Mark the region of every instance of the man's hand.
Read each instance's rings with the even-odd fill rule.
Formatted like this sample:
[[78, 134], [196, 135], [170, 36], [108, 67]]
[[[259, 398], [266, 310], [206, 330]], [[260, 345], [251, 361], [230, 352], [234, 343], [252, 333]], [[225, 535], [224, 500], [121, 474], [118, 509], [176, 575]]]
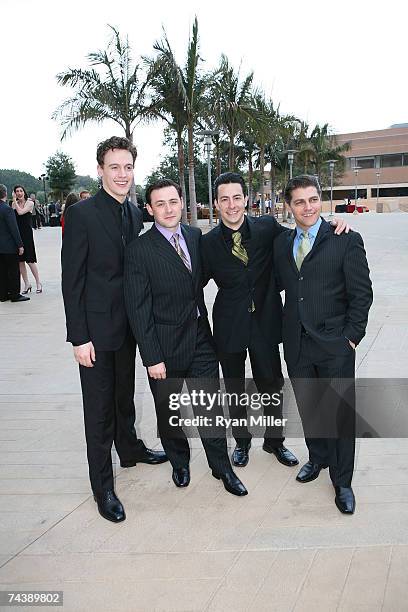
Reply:
[[336, 228], [334, 234], [339, 235], [343, 233], [343, 232], [348, 233], [352, 229], [345, 219], [334, 217], [330, 224]]
[[352, 349], [355, 350], [356, 346], [350, 339], [349, 342], [349, 343]]
[[156, 379], [166, 379], [166, 367], [164, 362], [161, 362], [161, 363], [151, 366], [148, 367], [148, 374], [151, 378]]
[[18, 255], [21, 255], [19, 256], [23, 255], [24, 251], [24, 247], [19, 247], [18, 251]]
[[74, 355], [77, 362], [81, 365], [85, 367], [93, 367], [93, 363], [91, 363], [96, 361], [95, 351], [92, 341], [87, 343], [79, 346], [73, 347]]

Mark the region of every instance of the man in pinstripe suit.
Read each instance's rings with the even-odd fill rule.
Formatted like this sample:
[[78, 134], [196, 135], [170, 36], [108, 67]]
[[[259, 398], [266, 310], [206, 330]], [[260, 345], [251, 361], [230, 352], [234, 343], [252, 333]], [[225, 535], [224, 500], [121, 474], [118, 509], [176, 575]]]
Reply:
[[297, 477], [298, 482], [307, 483], [318, 477], [321, 470], [329, 466], [330, 476], [335, 489], [335, 502], [339, 510], [346, 514], [353, 514], [355, 507], [355, 500], [351, 485], [354, 463], [355, 437], [355, 348], [364, 336], [372, 299], [372, 289], [362, 237], [355, 231], [335, 237], [331, 227], [321, 216], [321, 188], [315, 176], [301, 175], [290, 180], [285, 191], [285, 200], [294, 215], [297, 229], [277, 237], [274, 247], [274, 258], [279, 287], [285, 290], [285, 300], [282, 331], [285, 357], [302, 420], [310, 459], [301, 469]]
[[[151, 229], [127, 247], [125, 270], [125, 299], [129, 320], [138, 344], [143, 363], [147, 368], [150, 387], [154, 398], [160, 437], [164, 448], [173, 468], [173, 481], [178, 488], [188, 486], [190, 479], [190, 447], [179, 421], [180, 413], [170, 411], [170, 398], [180, 394], [185, 379], [190, 392], [203, 390], [216, 396], [218, 392], [218, 362], [215, 354], [203, 296], [200, 251], [201, 230], [180, 224], [183, 202], [179, 185], [167, 179], [163, 179], [149, 186], [146, 191], [147, 208], [155, 221]], [[224, 427], [207, 427], [203, 424], [199, 429], [202, 441], [213, 476], [222, 481], [227, 491], [238, 496], [247, 495], [247, 490], [232, 470], [228, 455]], [[220, 409], [214, 408], [209, 412], [205, 403], [197, 408], [215, 423], [216, 415], [221, 416]]]

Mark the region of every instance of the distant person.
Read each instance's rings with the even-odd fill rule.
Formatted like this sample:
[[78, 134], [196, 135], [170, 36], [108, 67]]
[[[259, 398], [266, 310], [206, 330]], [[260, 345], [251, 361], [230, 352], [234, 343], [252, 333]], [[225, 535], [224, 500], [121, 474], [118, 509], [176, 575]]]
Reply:
[[79, 200], [83, 200], [87, 199], [91, 197], [91, 195], [90, 191], [86, 190], [81, 190], [79, 194]]
[[67, 209], [73, 204], [77, 203], [81, 198], [74, 192], [72, 192], [67, 195], [63, 209], [61, 218], [62, 238], [64, 235], [65, 217]]
[[18, 256], [23, 254], [24, 250], [23, 242], [18, 227], [15, 214], [9, 206], [7, 202], [7, 187], [0, 183], [0, 302], [10, 301], [15, 302], [28, 301], [30, 298], [20, 294], [20, 280], [19, 261]]
[[33, 229], [41, 229], [41, 220], [39, 204], [38, 199], [37, 201], [36, 196], [33, 192], [31, 195], [30, 193], [30, 198], [33, 202], [32, 219], [32, 223]]
[[24, 247], [24, 251], [20, 258], [20, 273], [23, 279], [25, 287], [22, 293], [26, 294], [32, 291], [32, 286], [29, 282], [25, 263], [27, 263], [36, 281], [36, 293], [42, 293], [43, 289], [39, 276], [35, 247], [33, 237], [32, 224], [31, 220], [34, 203], [28, 198], [28, 194], [24, 187], [20, 185], [16, 185], [13, 189], [13, 197], [12, 206], [17, 216], [17, 222]]

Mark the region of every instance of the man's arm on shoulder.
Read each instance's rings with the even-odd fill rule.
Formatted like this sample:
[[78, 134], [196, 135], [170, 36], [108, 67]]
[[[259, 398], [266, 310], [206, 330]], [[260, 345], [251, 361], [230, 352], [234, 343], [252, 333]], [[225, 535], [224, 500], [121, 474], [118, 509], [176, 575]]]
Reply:
[[356, 232], [351, 232], [346, 250], [343, 269], [345, 280], [348, 304], [346, 325], [344, 329], [344, 336], [356, 345], [361, 341], [365, 334], [369, 310], [373, 300], [372, 286], [369, 274], [369, 269], [363, 242], [361, 235]]
[[62, 290], [66, 315], [67, 333], [67, 340], [75, 345], [83, 345], [90, 342], [85, 305], [85, 288], [87, 271], [88, 243], [87, 229], [81, 214], [81, 208], [74, 205], [67, 210], [61, 254], [62, 272]]
[[131, 328], [139, 348], [143, 363], [147, 367], [156, 365], [162, 363], [164, 360], [157, 335], [153, 313], [153, 301], [151, 287], [148, 273], [145, 266], [141, 260], [142, 243], [142, 239], [137, 239], [126, 247], [125, 258], [124, 287], [126, 309]]

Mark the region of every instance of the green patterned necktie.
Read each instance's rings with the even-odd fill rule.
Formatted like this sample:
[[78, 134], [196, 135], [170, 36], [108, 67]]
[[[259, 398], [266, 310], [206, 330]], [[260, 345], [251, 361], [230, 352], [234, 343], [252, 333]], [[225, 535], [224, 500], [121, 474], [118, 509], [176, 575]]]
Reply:
[[[233, 245], [232, 250], [232, 254], [244, 263], [245, 266], [247, 266], [249, 260], [247, 252], [241, 241], [242, 239], [241, 233], [238, 231], [232, 233]], [[249, 309], [250, 312], [255, 312], [255, 305], [252, 299], [252, 303]]]
[[248, 256], [247, 252], [245, 248], [241, 242], [242, 238], [241, 233], [238, 231], [232, 233], [233, 245], [232, 250], [232, 254], [244, 263], [244, 265], [248, 265]]
[[300, 235], [300, 243], [296, 255], [296, 264], [299, 271], [305, 258], [307, 256], [311, 249], [310, 236], [308, 232], [302, 232]]

